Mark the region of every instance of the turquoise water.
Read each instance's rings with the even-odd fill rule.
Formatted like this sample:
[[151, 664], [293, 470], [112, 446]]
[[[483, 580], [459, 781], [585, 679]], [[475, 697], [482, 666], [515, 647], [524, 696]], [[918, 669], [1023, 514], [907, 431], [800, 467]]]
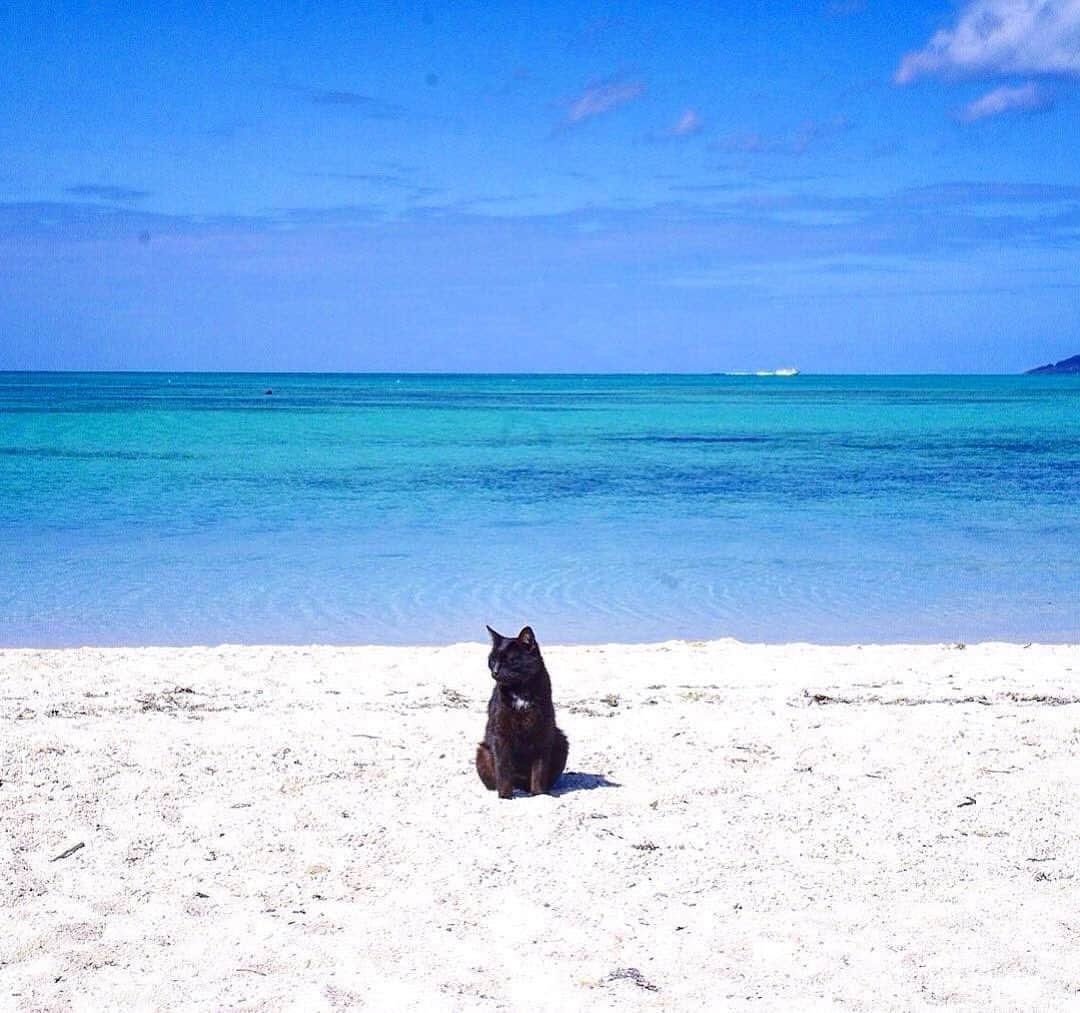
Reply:
[[435, 643], [483, 637], [485, 622], [508, 631], [530, 621], [543, 642], [727, 637], [768, 641], [1080, 640], [1080, 377], [982, 377], [441, 376], [8, 373], [0, 382], [0, 645], [259, 642]]

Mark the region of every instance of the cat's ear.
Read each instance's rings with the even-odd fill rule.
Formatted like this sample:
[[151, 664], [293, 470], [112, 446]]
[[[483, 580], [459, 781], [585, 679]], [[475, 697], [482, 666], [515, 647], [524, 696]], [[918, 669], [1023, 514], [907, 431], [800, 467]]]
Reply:
[[534, 650], [537, 646], [535, 636], [531, 627], [525, 625], [519, 633], [517, 638], [520, 643], [530, 650]]
[[492, 640], [493, 645], [496, 646], [505, 638], [503, 637], [488, 625], [485, 626]]

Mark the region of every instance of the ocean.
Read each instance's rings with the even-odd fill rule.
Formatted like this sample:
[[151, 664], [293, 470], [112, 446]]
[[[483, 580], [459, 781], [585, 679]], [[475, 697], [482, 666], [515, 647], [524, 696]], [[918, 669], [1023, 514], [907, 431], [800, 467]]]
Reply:
[[484, 639], [486, 622], [509, 634], [531, 623], [542, 643], [719, 638], [772, 642], [1080, 641], [1080, 377], [558, 375], [0, 374], [0, 646], [262, 643], [440, 643]]

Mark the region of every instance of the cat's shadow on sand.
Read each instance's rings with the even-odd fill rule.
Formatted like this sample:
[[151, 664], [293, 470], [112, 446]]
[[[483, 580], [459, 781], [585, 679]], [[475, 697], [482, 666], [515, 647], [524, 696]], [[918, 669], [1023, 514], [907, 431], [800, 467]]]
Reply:
[[621, 784], [610, 780], [601, 774], [568, 771], [563, 773], [549, 791], [549, 794], [556, 797], [576, 791], [587, 791], [599, 788], [620, 788]]

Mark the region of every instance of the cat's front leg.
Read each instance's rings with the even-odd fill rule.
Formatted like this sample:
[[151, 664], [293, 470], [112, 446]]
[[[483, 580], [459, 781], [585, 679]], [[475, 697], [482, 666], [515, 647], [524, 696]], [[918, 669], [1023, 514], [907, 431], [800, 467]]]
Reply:
[[543, 754], [533, 759], [530, 769], [530, 794], [535, 795], [545, 793], [548, 782], [546, 757]]
[[498, 797], [504, 799], [513, 798], [513, 759], [511, 751], [496, 738], [493, 749], [495, 772], [495, 784]]

